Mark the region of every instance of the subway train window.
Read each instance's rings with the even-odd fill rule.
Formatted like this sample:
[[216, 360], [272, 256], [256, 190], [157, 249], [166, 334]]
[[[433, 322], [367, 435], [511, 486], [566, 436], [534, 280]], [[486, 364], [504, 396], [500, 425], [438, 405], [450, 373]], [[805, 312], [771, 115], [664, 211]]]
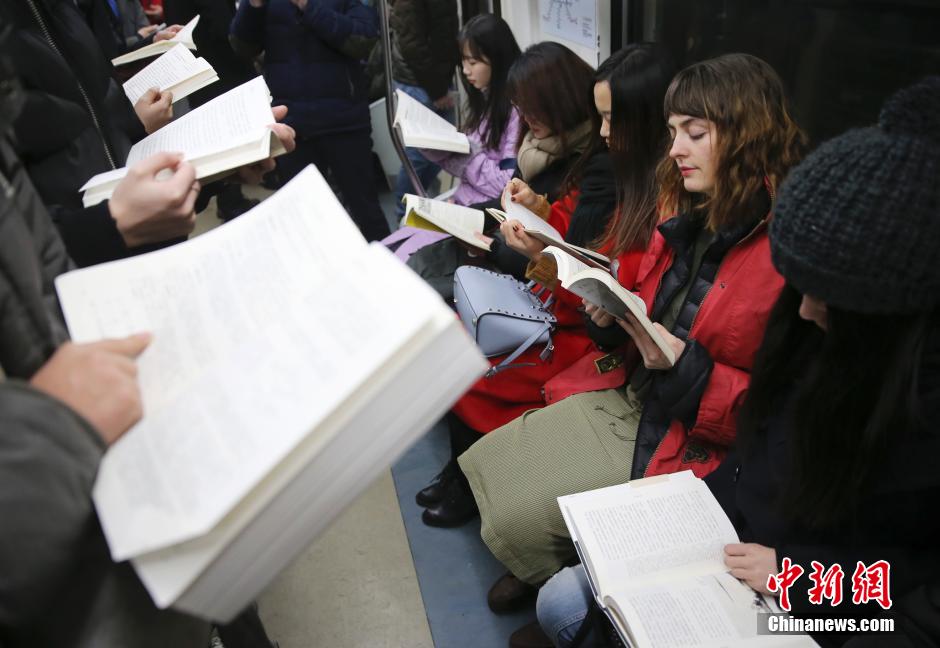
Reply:
[[636, 0], [629, 9], [628, 20], [630, 40], [654, 40], [668, 44], [681, 67], [726, 52], [743, 51], [767, 60], [780, 74], [790, 92], [797, 118], [815, 143], [836, 135], [851, 127], [870, 124], [875, 120], [882, 101], [893, 92], [926, 75], [940, 72], [940, 4], [937, 0], [871, 1], [842, 0]]

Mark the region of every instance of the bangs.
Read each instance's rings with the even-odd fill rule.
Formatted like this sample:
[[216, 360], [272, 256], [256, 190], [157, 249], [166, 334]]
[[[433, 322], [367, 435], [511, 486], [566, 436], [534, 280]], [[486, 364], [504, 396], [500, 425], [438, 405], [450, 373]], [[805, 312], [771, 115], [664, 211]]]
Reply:
[[715, 111], [710, 105], [708, 88], [715, 86], [706, 82], [699, 70], [692, 68], [688, 68], [678, 74], [673, 80], [666, 91], [663, 108], [664, 119], [668, 120], [670, 114], [682, 115], [714, 121], [716, 117]]
[[[458, 40], [458, 44], [460, 59], [470, 58], [489, 63], [489, 59], [484, 54], [480, 48], [478, 43], [471, 37], [465, 37]], [[470, 57], [466, 57], [464, 53], [465, 48], [469, 53]]]

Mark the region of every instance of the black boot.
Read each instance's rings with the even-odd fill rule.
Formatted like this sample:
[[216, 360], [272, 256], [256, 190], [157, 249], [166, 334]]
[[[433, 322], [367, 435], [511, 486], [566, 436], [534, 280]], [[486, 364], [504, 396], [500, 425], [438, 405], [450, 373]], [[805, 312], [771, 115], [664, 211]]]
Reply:
[[481, 437], [480, 433], [471, 428], [451, 411], [445, 417], [449, 434], [451, 449], [451, 459], [426, 487], [417, 493], [415, 499], [420, 506], [427, 507], [432, 507], [440, 503], [444, 497], [450, 482], [458, 475], [462, 476], [456, 459]]
[[441, 501], [436, 505], [425, 510], [422, 515], [422, 520], [426, 525], [445, 528], [461, 526], [478, 515], [479, 511], [468, 482], [463, 473], [458, 470], [456, 475], [448, 484]]
[[415, 497], [417, 504], [423, 507], [431, 507], [441, 502], [451, 481], [454, 479], [459, 471], [459, 467], [455, 459], [451, 459], [445, 466], [432, 480], [428, 485], [417, 493]]

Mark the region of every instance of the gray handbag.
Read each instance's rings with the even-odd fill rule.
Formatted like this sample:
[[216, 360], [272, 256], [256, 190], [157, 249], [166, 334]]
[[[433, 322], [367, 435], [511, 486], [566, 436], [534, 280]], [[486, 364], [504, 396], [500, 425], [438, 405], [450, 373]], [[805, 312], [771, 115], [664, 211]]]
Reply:
[[543, 303], [539, 297], [543, 291], [533, 292], [534, 282], [527, 284], [517, 280], [511, 276], [472, 266], [459, 266], [454, 275], [454, 300], [457, 311], [465, 327], [485, 356], [490, 357], [509, 354], [505, 359], [487, 372], [486, 377], [490, 377], [506, 369], [521, 366], [533, 366], [534, 363], [511, 364], [521, 355], [535, 344], [545, 344], [539, 359], [546, 361], [553, 351], [551, 335], [557, 323], [556, 316], [549, 311], [553, 297]]

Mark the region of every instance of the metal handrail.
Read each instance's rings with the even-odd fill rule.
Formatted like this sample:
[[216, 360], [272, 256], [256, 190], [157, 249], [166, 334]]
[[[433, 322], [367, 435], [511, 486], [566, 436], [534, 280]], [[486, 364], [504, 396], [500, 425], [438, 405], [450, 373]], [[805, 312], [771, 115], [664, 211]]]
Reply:
[[378, 0], [377, 7], [380, 20], [381, 37], [384, 57], [386, 92], [386, 115], [390, 136], [398, 156], [413, 188], [414, 193], [425, 198], [427, 194], [414, 168], [406, 154], [400, 131], [394, 124], [395, 109], [397, 105], [393, 84], [391, 42], [388, 17], [388, 0]]

